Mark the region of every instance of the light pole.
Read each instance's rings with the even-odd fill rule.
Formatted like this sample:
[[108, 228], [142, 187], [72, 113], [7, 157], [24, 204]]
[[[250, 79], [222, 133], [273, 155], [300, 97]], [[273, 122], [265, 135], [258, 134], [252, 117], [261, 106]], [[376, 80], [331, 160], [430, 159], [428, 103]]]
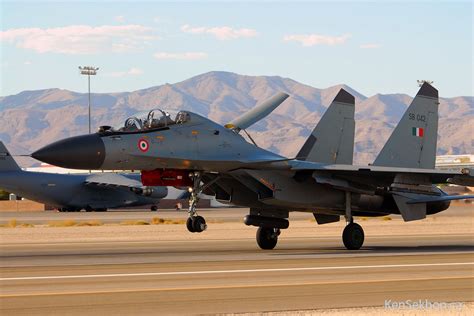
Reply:
[[88, 77], [88, 130], [90, 135], [91, 133], [91, 102], [90, 83], [90, 76], [92, 75], [96, 75], [99, 68], [97, 67], [89, 66], [85, 66], [83, 67], [79, 66], [80, 74], [83, 75], [87, 75]]

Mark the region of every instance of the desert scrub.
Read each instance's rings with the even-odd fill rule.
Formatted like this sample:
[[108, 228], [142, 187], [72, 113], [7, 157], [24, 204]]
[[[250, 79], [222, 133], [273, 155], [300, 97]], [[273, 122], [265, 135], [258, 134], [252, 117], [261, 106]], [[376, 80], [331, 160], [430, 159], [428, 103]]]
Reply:
[[150, 223], [146, 221], [142, 220], [126, 220], [128, 221], [124, 221], [119, 224], [121, 225], [150, 225]]
[[78, 223], [74, 220], [65, 220], [63, 221], [52, 221], [48, 223], [48, 226], [51, 227], [71, 227], [76, 225]]
[[85, 221], [77, 223], [75, 226], [80, 226], [78, 227], [85, 226], [102, 226], [104, 225], [101, 221], [97, 220], [91, 220], [89, 221]]
[[157, 217], [153, 217], [151, 221], [151, 224], [155, 225], [166, 224], [185, 224], [186, 222], [186, 220], [180, 219], [175, 220], [173, 219], [165, 219]]

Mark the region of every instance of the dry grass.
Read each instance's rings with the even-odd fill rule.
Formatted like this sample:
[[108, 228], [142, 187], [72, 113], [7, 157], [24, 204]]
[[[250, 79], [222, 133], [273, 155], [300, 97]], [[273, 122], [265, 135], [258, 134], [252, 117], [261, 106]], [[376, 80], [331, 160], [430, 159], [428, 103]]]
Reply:
[[89, 221], [85, 221], [77, 223], [75, 226], [80, 226], [78, 227], [87, 226], [102, 226], [104, 225], [101, 221], [97, 220], [91, 220]]
[[74, 220], [65, 220], [61, 221], [54, 221], [48, 222], [48, 226], [51, 227], [70, 227], [78, 225], [76, 224], [78, 223]]
[[389, 216], [385, 216], [381, 218], [383, 219], [381, 220], [386, 221], [390, 221], [393, 219]]
[[1, 224], [0, 227], [5, 228], [18, 228], [16, 227], [23, 228], [27, 228], [34, 227], [34, 225], [29, 223], [21, 223], [19, 222], [15, 219], [10, 219], [8, 223], [4, 224]]
[[[101, 221], [95, 220], [85, 221], [81, 222], [77, 222], [73, 220], [66, 220], [62, 221], [52, 221], [48, 222], [48, 227], [63, 227], [86, 226], [100, 226], [104, 225]], [[7, 228], [30, 228], [35, 227], [35, 225], [30, 223], [19, 223], [16, 219], [12, 219], [6, 224], [1, 224], [0, 227]]]
[[119, 224], [121, 225], [150, 225], [150, 223], [146, 221], [142, 220], [126, 220], [128, 221], [124, 221]]
[[185, 224], [186, 222], [186, 220], [180, 219], [176, 220], [172, 219], [165, 219], [157, 217], [153, 217], [151, 221], [151, 224], [156, 225], [164, 224], [166, 225], [181, 224]]
[[30, 223], [22, 223], [16, 227], [26, 228], [30, 228], [34, 227], [34, 225]]

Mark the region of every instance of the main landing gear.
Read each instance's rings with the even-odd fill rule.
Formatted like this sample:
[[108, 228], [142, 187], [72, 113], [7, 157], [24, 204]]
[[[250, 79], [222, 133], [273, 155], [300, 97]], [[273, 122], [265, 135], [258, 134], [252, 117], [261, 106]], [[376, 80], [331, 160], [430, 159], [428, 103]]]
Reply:
[[207, 225], [205, 219], [197, 214], [196, 207], [199, 200], [199, 195], [203, 189], [200, 185], [201, 181], [201, 172], [194, 172], [191, 176], [193, 180], [193, 186], [191, 194], [189, 200], [189, 208], [188, 212], [190, 217], [187, 219], [186, 226], [188, 230], [193, 233], [199, 233], [204, 231], [207, 229]]
[[345, 218], [347, 224], [343, 231], [343, 235], [342, 236], [345, 247], [349, 250], [357, 250], [361, 248], [363, 244], [364, 240], [364, 232], [361, 226], [357, 224], [353, 221], [351, 206], [351, 193], [346, 191], [346, 209]]

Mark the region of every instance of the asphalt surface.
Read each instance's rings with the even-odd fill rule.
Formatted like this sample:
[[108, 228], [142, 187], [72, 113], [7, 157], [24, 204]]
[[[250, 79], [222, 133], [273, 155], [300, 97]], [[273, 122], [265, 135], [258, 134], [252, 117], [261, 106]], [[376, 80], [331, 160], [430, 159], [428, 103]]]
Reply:
[[78, 315], [111, 313], [115, 315], [164, 314], [196, 314], [273, 311], [366, 306], [383, 306], [386, 300], [396, 301], [426, 299], [433, 301], [474, 301], [474, 243], [472, 234], [451, 234], [440, 237], [436, 234], [416, 236], [373, 236], [361, 251], [346, 251], [337, 237], [282, 238], [274, 251], [257, 250], [254, 240], [247, 238], [240, 239], [226, 238], [207, 240], [183, 240], [118, 242], [52, 242], [1, 244], [1, 315]]

